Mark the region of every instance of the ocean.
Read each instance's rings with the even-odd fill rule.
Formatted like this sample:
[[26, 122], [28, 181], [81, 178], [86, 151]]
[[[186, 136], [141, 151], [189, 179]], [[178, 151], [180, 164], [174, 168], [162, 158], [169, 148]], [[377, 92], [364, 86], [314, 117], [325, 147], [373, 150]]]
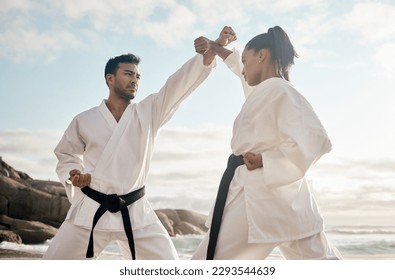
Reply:
[[[358, 225], [356, 226], [342, 226], [328, 227], [326, 231], [329, 241], [338, 249], [345, 259], [364, 259], [368, 260], [383, 259], [395, 260], [395, 226], [382, 226], [380, 227], [368, 225]], [[195, 249], [199, 244], [202, 238], [202, 235], [188, 235], [182, 236], [171, 237], [181, 260], [186, 260], [190, 259]], [[5, 249], [38, 254], [43, 254], [50, 243], [50, 239], [42, 244], [34, 245], [18, 244], [7, 242], [0, 242], [0, 249]], [[99, 256], [99, 259], [124, 259], [118, 248], [116, 242], [111, 242]], [[275, 249], [271, 254], [268, 259], [282, 259], [279, 250]]]

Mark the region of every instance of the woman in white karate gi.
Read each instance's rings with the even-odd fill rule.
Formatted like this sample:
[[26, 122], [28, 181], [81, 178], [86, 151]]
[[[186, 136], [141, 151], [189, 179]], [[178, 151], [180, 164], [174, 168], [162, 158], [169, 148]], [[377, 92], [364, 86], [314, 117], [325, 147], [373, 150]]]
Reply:
[[[241, 78], [246, 98], [245, 102], [234, 123], [231, 147], [233, 154], [241, 159], [230, 182], [217, 241], [211, 257], [209, 257], [208, 246], [214, 226], [212, 222], [213, 211], [209, 214], [208, 223], [210, 229], [191, 259], [265, 259], [277, 246], [285, 259], [341, 259], [338, 250], [330, 245], [324, 232], [324, 224], [315, 200], [309, 188], [309, 184], [305, 177], [306, 173], [320, 157], [331, 150], [331, 143], [325, 130], [310, 104], [294, 87], [289, 81], [289, 70], [297, 55], [287, 35], [282, 28], [276, 26], [250, 40], [243, 51], [241, 61], [237, 50], [231, 51], [222, 47], [224, 43], [218, 40], [214, 42], [204, 38], [196, 44], [197, 52], [209, 49], [221, 57], [229, 68]], [[232, 40], [236, 38], [233, 29], [229, 27], [223, 31], [227, 36], [221, 38]]]

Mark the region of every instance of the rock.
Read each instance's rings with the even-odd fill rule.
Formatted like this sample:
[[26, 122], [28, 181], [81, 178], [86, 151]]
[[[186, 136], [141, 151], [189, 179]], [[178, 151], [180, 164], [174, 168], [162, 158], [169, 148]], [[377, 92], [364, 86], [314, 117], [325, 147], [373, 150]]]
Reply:
[[173, 220], [169, 219], [169, 217], [164, 213], [160, 212], [160, 210], [155, 210], [156, 214], [163, 225], [171, 237], [175, 235], [173, 225], [174, 227], [174, 223]]
[[63, 185], [59, 182], [40, 180], [33, 180], [31, 183], [31, 187], [37, 190], [53, 195], [64, 197], [66, 197], [65, 189], [64, 189]]
[[22, 182], [27, 182], [32, 180], [32, 178], [27, 174], [16, 170], [3, 161], [1, 157], [0, 158], [0, 175], [3, 175], [12, 179]]
[[18, 235], [19, 235], [22, 240], [24, 244], [37, 244], [42, 243], [51, 238], [56, 234], [57, 228], [53, 227], [37, 221], [29, 221], [17, 219], [14, 219], [4, 215], [0, 215], [0, 224], [5, 225], [12, 231]]
[[36, 259], [40, 259], [42, 258], [42, 254], [26, 252], [22, 251], [12, 250], [4, 249], [0, 249], [0, 259], [13, 260], [17, 259], [18, 260], [24, 259], [29, 260]]
[[0, 230], [0, 242], [7, 241], [5, 242], [10, 242], [20, 244], [22, 244], [22, 240], [20, 236], [12, 231], [10, 230]]
[[182, 209], [159, 209], [155, 211], [160, 220], [164, 223], [165, 228], [171, 227], [170, 231], [168, 230], [170, 236], [192, 234], [203, 234], [208, 230], [205, 224], [207, 217], [206, 215], [194, 211]]
[[36, 220], [58, 227], [60, 226], [64, 219], [70, 206], [70, 204], [64, 192], [64, 195], [57, 193], [53, 194], [44, 190], [37, 189], [32, 187], [30, 181], [28, 186], [18, 180], [14, 180], [11, 178], [0, 175], [0, 200], [6, 200], [8, 205], [7, 211], [3, 211], [13, 218], [29, 220]]
[[43, 228], [41, 229], [14, 229], [14, 232], [20, 236], [24, 244], [39, 244], [44, 243], [44, 242], [53, 238], [56, 233], [57, 229], [49, 226], [43, 226]]
[[198, 234], [203, 234], [205, 231], [202, 230], [198, 227], [194, 225], [184, 221], [183, 221], [174, 227], [174, 228], [175, 235], [179, 235]]
[[8, 214], [8, 199], [4, 196], [0, 195], [0, 213]]

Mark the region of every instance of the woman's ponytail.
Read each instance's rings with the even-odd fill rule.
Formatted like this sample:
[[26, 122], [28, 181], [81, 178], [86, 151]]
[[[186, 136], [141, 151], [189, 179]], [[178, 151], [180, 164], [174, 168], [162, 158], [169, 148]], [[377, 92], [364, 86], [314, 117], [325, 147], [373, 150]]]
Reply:
[[268, 35], [270, 39], [271, 43], [269, 48], [271, 52], [272, 58], [277, 66], [280, 73], [286, 80], [289, 80], [289, 72], [290, 68], [294, 63], [294, 58], [298, 56], [294, 49], [293, 45], [292, 45], [288, 36], [282, 28], [278, 26], [276, 26], [268, 29]]

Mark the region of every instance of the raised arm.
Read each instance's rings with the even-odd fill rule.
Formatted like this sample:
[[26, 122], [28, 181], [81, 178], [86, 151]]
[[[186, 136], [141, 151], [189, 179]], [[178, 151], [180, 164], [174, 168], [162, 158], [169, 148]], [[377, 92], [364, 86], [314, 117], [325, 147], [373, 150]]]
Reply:
[[217, 40], [213, 41], [205, 37], [200, 37], [195, 40], [195, 48], [196, 52], [203, 54], [204, 59], [206, 63], [210, 63], [214, 58], [217, 54], [224, 62], [232, 72], [236, 74], [240, 78], [243, 88], [245, 98], [247, 98], [252, 91], [254, 87], [250, 87], [245, 80], [242, 74], [243, 66], [242, 67], [240, 56], [237, 50], [230, 50], [225, 47], [233, 41], [237, 40], [237, 36], [231, 27], [225, 26], [222, 30]]
[[215, 57], [217, 55], [224, 60], [233, 52], [224, 47], [228, 45], [233, 41], [237, 40], [237, 36], [231, 27], [225, 26], [220, 33], [216, 41], [213, 41], [205, 37], [201, 36], [195, 40], [195, 49], [197, 53], [203, 54], [204, 62], [205, 65], [209, 65]]
[[244, 77], [242, 73], [243, 69], [243, 65], [242, 65], [240, 56], [238, 51], [234, 49], [230, 55], [224, 60], [224, 62], [229, 69], [240, 78], [242, 85], [245, 97], [246, 99], [249, 95], [253, 91], [254, 87], [249, 86]]

